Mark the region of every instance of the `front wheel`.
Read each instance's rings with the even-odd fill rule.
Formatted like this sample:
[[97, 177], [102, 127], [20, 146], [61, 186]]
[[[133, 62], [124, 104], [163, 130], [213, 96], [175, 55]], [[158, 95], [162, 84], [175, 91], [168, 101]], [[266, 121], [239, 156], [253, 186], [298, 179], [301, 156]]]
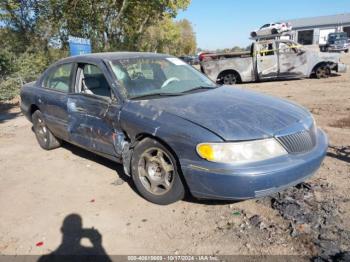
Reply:
[[138, 143], [134, 149], [132, 159], [132, 177], [136, 187], [140, 194], [147, 200], [156, 204], [165, 205], [170, 204], [182, 199], [185, 194], [185, 189], [180, 177], [179, 170], [176, 160], [172, 153], [163, 145], [154, 139], [146, 138]]

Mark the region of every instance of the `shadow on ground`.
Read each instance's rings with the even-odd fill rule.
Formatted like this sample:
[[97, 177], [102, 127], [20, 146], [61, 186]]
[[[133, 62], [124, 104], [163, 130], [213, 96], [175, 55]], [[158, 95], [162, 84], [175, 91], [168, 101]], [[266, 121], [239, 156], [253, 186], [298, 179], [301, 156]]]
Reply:
[[[10, 103], [0, 101], [0, 123], [10, 120], [17, 117], [21, 114], [18, 108], [20, 102]], [[14, 110], [16, 111], [14, 112], [10, 112], [13, 111], [16, 107], [18, 110]]]
[[[117, 174], [122, 181], [127, 183], [132, 190], [139, 195], [139, 194], [131, 178], [125, 174], [122, 164], [119, 164], [112, 161], [103, 157], [97, 155], [81, 148], [65, 142], [62, 145], [62, 147], [70, 151], [74, 154], [82, 158], [88, 159], [102, 165], [107, 167], [112, 170], [116, 171]], [[184, 201], [195, 204], [206, 205], [225, 205], [239, 202], [241, 201], [227, 200], [214, 200], [200, 199], [194, 198], [188, 191], [184, 200]]]
[[[106, 252], [102, 245], [102, 236], [97, 229], [93, 228], [83, 228], [82, 225], [83, 225], [81, 216], [77, 214], [71, 214], [66, 216], [63, 222], [61, 229], [62, 237], [62, 241], [60, 245], [54, 251], [49, 254], [41, 256], [37, 262], [56, 261], [112, 261]], [[80, 243], [82, 239], [86, 239], [90, 242], [91, 246], [84, 246]]]
[[[84, 158], [92, 161], [107, 167], [112, 170], [116, 172], [119, 179], [115, 180], [117, 181], [112, 184], [118, 185], [124, 182], [128, 183], [129, 187], [138, 195], [141, 197], [134, 184], [131, 177], [125, 174], [124, 170], [123, 165], [112, 161], [108, 159], [74, 145], [63, 141], [62, 144], [62, 148], [68, 150], [73, 154], [82, 158]], [[204, 199], [200, 199], [193, 197], [186, 185], [186, 195], [183, 201], [195, 204], [204, 205], [224, 205], [236, 203], [241, 202], [241, 200], [218, 200]], [[32, 132], [34, 132], [33, 127], [31, 128]]]
[[79, 147], [66, 142], [62, 142], [62, 147], [68, 150], [73, 154], [82, 158], [84, 158], [90, 160], [107, 167], [112, 170], [116, 172], [118, 177], [124, 182], [128, 183], [131, 188], [136, 192], [136, 190], [133, 183], [131, 178], [125, 174], [124, 170], [123, 165], [112, 161], [108, 159], [95, 154]]
[[350, 146], [337, 147], [335, 146], [328, 146], [335, 152], [327, 152], [327, 156], [338, 159], [339, 160], [349, 163], [350, 163]]

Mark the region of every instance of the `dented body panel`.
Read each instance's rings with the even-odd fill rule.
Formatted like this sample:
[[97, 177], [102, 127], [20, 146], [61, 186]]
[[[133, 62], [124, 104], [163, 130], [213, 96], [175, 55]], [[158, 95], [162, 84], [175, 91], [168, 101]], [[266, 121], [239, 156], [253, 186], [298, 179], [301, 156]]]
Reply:
[[[133, 149], [139, 141], [148, 136], [163, 143], [175, 156], [179, 164], [180, 172], [194, 196], [205, 198], [242, 199], [266, 195], [306, 179], [318, 169], [325, 155], [328, 143], [325, 134], [319, 129], [315, 130], [316, 144], [311, 151], [301, 154], [293, 154], [252, 164], [226, 164], [210, 162], [200, 157], [196, 151], [196, 146], [202, 142], [221, 143], [263, 139], [292, 134], [307, 130], [313, 130], [314, 125], [312, 116], [307, 110], [288, 101], [237, 88], [224, 86], [183, 95], [146, 99], [131, 100], [126, 97], [122, 87], [109, 67], [109, 61], [131, 57], [170, 57], [165, 55], [138, 53], [105, 53], [73, 57], [62, 60], [48, 69], [37, 82], [26, 85], [21, 89], [21, 108], [24, 115], [30, 120], [33, 113], [37, 109], [41, 111], [50, 130], [53, 134], [59, 138], [117, 162], [122, 163], [126, 174], [131, 176], [131, 160], [133, 156]], [[105, 77], [111, 90], [111, 97], [102, 97], [78, 92], [79, 67], [81, 63], [98, 65]], [[72, 83], [66, 93], [44, 87], [43, 82], [54, 69], [66, 63], [72, 63]], [[253, 77], [248, 71], [242, 79], [247, 80]], [[253, 59], [244, 54], [238, 59]]]
[[289, 40], [263, 40], [265, 41], [253, 42], [250, 53], [224, 54], [215, 54], [205, 55], [201, 63], [201, 71], [214, 81], [221, 83], [223, 76], [227, 73], [234, 72], [238, 77], [239, 82], [249, 82], [273, 79], [287, 79], [311, 77], [318, 65], [325, 65], [331, 70], [338, 72], [346, 72], [346, 66], [340, 62], [340, 55], [332, 53], [321, 53], [317, 51], [305, 49], [294, 42]]

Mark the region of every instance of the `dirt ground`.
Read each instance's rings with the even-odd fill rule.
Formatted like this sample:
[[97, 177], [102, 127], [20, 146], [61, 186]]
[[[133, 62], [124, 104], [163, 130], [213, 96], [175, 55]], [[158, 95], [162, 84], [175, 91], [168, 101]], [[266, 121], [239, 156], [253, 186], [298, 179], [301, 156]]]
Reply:
[[[0, 118], [0, 254], [47, 254], [57, 249], [66, 252], [89, 246], [91, 252], [104, 253], [109, 255], [124, 254], [258, 254], [319, 255], [322, 250], [333, 254], [350, 250], [350, 171], [350, 71], [348, 73], [320, 80], [312, 79], [243, 84], [241, 88], [250, 88], [257, 91], [292, 100], [308, 108], [313, 114], [318, 125], [325, 130], [329, 137], [331, 147], [322, 166], [315, 176], [305, 185], [295, 190], [302, 194], [297, 209], [286, 215], [282, 208], [277, 208], [278, 196], [239, 202], [202, 201], [189, 199], [167, 206], [157, 206], [142, 199], [135, 191], [131, 182], [122, 175], [121, 166], [73, 146], [66, 144], [61, 148], [48, 152], [40, 148], [31, 129], [31, 125], [20, 113], [17, 105], [2, 105]], [[296, 220], [296, 213], [310, 206], [316, 208], [311, 212], [319, 221], [315, 224]], [[343, 55], [342, 60], [350, 66], [350, 55]], [[120, 174], [124, 182], [119, 178]]]

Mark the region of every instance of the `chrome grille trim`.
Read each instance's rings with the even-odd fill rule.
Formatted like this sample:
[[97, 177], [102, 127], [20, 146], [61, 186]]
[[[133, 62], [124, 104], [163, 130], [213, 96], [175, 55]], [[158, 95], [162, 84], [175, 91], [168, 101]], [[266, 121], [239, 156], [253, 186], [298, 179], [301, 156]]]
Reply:
[[288, 152], [289, 153], [302, 153], [310, 151], [315, 147], [316, 143], [316, 129], [314, 125], [308, 130], [304, 130], [293, 134], [284, 135], [276, 137], [276, 138], [284, 147]]

